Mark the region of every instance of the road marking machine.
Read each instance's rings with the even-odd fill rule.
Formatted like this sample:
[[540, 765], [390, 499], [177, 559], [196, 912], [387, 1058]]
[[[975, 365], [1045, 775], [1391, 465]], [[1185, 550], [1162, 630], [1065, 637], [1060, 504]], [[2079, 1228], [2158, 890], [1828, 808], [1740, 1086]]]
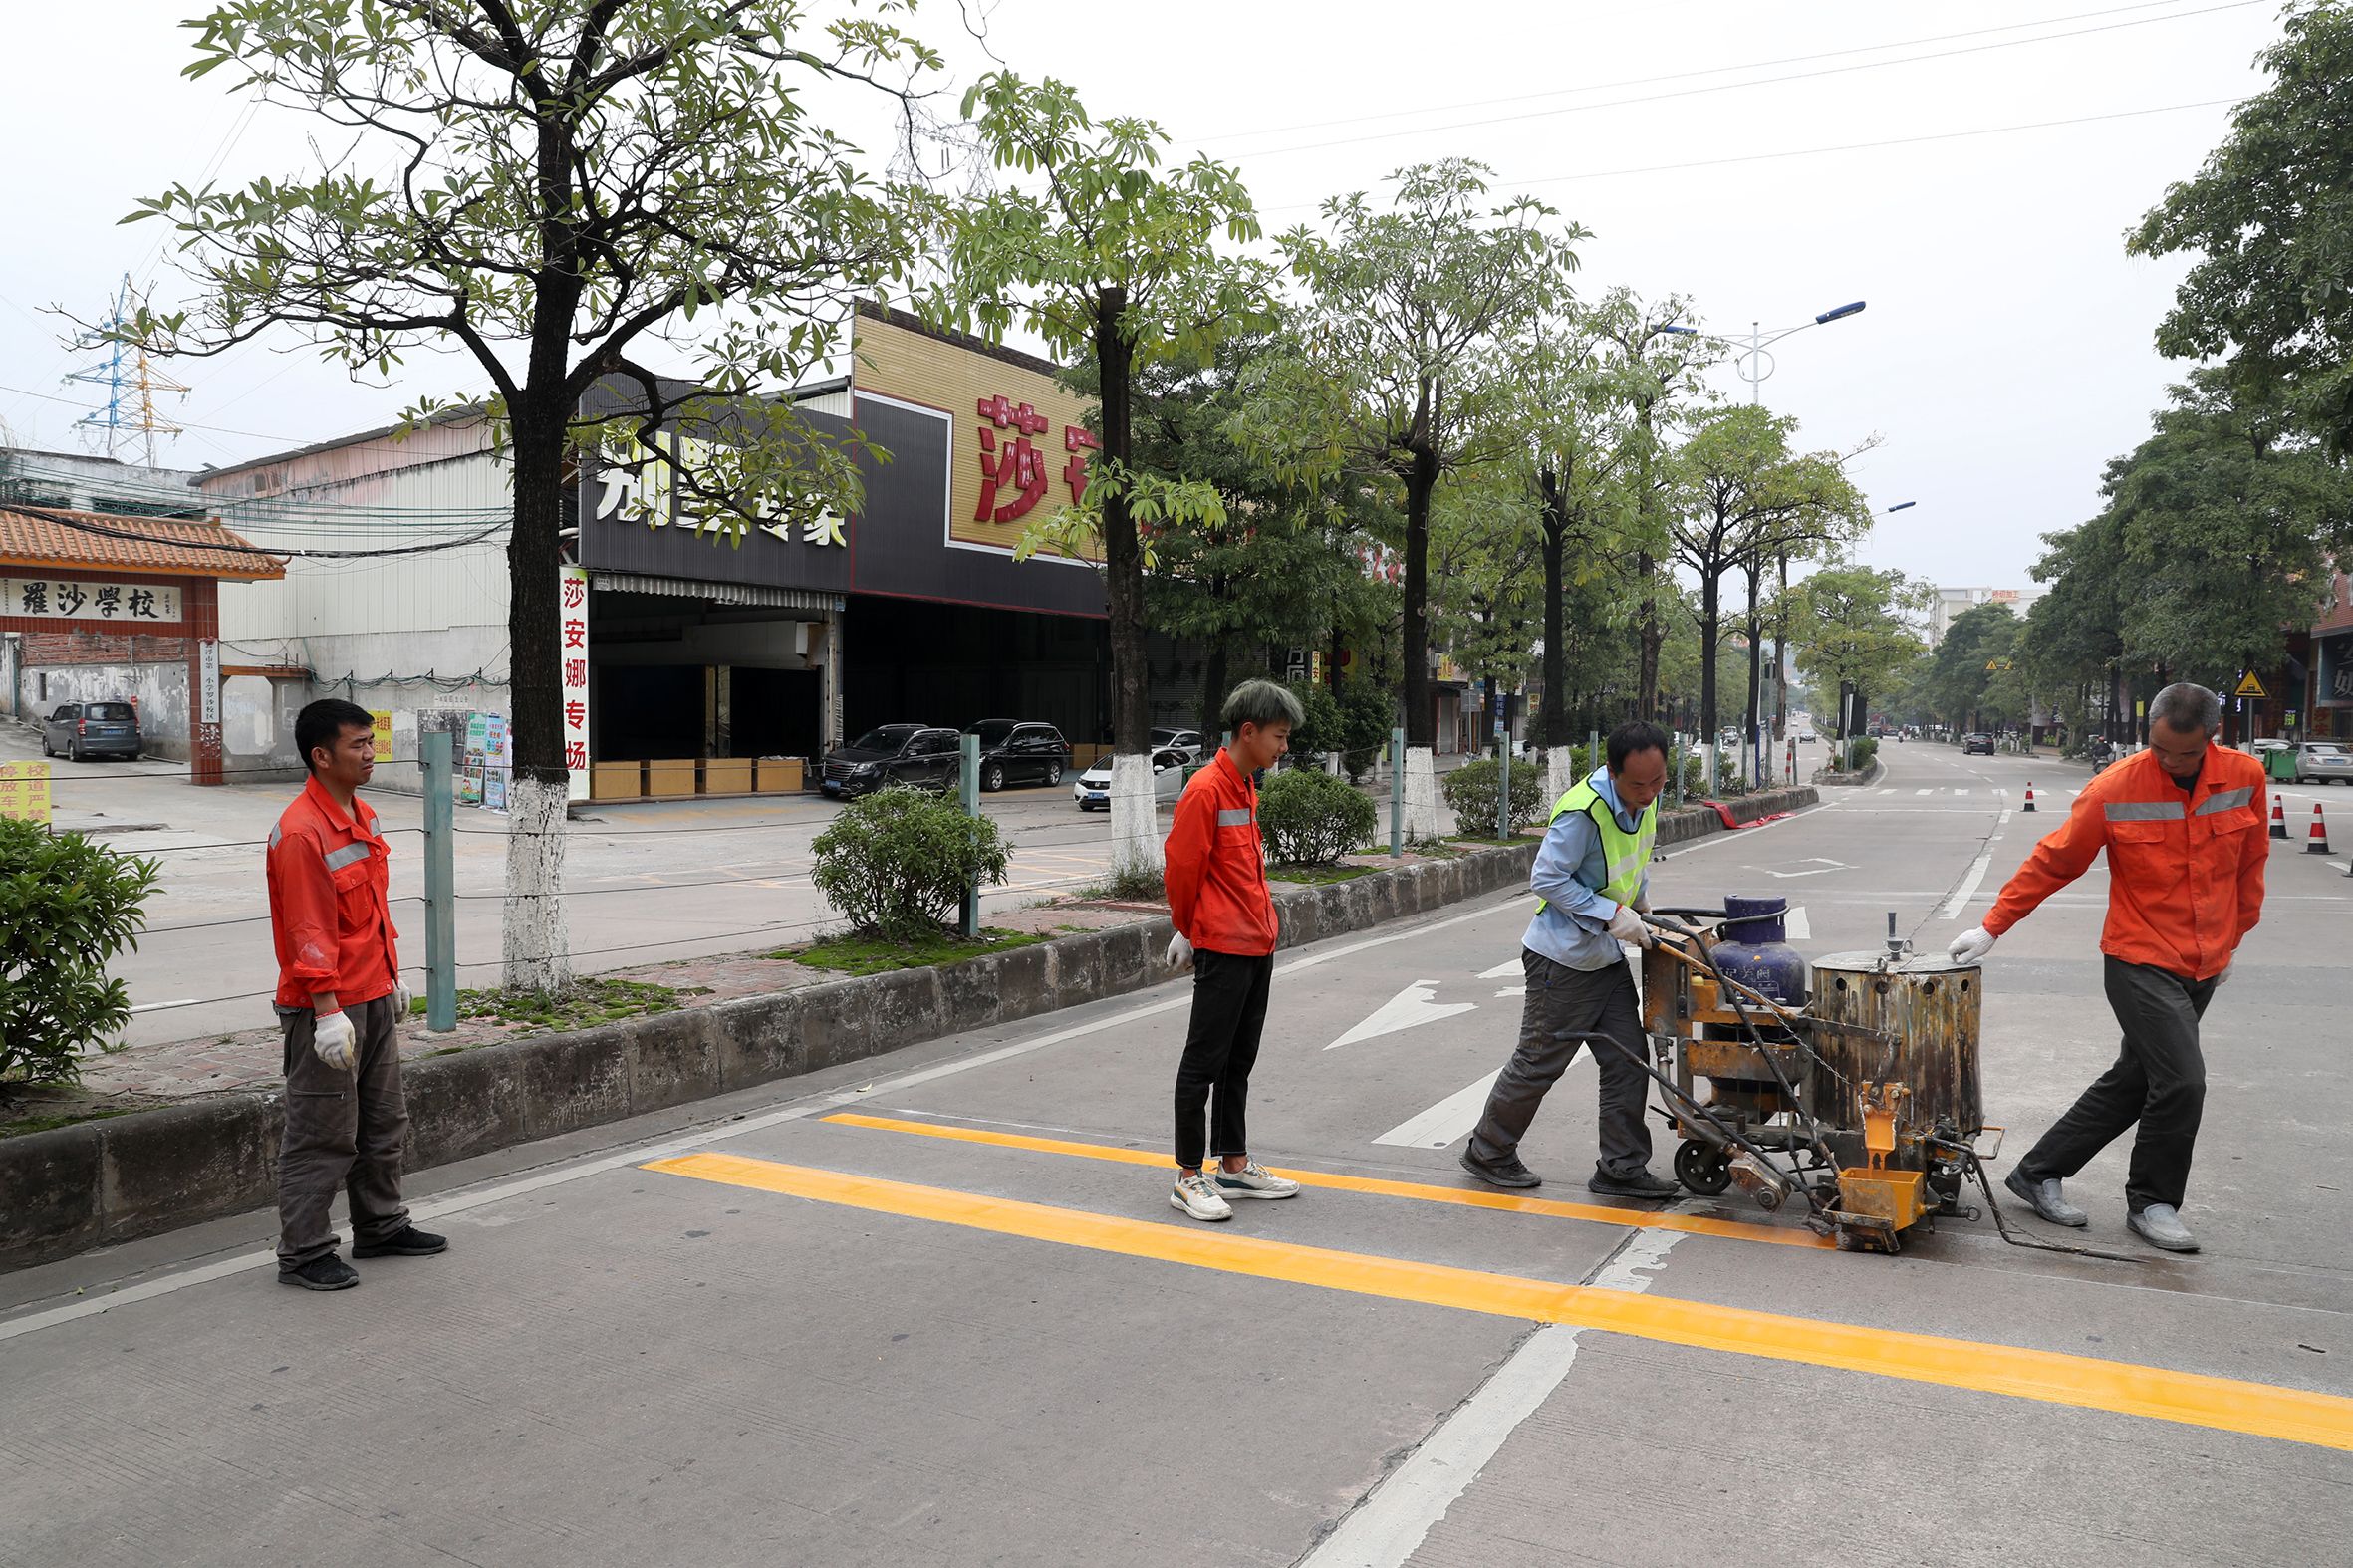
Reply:
[[[1896, 1254], [1906, 1234], [1943, 1216], [1974, 1220], [1989, 1212], [2004, 1240], [2020, 1246], [2135, 1262], [2124, 1255], [2041, 1240], [2014, 1229], [2000, 1211], [1984, 1167], [1998, 1152], [2003, 1129], [1984, 1122], [1979, 1076], [1980, 968], [1911, 951], [1890, 914], [1887, 947], [1808, 960], [1784, 943], [1785, 900], [1726, 897], [1723, 909], [1668, 909], [1646, 916], [1656, 938], [1642, 953], [1644, 1027], [1652, 1056], [1643, 1067], [1662, 1090], [1666, 1118], [1679, 1140], [1675, 1174], [1690, 1191], [1712, 1197], [1736, 1185], [1766, 1211], [1801, 1206], [1808, 1224], [1849, 1250]], [[1984, 1211], [1963, 1200], [1972, 1179], [1983, 1196]], [[1589, 1049], [1624, 1049], [1600, 1035], [1588, 1035]]]

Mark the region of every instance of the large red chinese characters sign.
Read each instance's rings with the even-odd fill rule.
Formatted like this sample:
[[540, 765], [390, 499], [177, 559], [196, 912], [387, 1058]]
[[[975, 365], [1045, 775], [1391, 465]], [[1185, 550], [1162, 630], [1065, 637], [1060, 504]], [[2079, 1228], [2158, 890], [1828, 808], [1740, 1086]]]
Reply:
[[[1010, 523], [1029, 516], [1049, 490], [1048, 459], [1030, 437], [1047, 434], [1052, 422], [1029, 402], [1014, 403], [1002, 394], [977, 399], [976, 412], [983, 423], [978, 432], [981, 485], [972, 522]], [[1088, 477], [1086, 454], [1099, 448], [1098, 440], [1081, 425], [1065, 425], [1062, 442], [1069, 456], [1060, 473], [1073, 502], [1083, 499]]]

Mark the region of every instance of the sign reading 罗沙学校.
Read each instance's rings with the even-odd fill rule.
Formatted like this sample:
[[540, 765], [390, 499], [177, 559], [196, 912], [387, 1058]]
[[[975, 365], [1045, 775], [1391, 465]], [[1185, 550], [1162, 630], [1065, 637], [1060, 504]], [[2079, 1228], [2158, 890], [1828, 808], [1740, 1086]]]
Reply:
[[0, 578], [0, 616], [124, 624], [177, 624], [181, 619], [181, 590], [173, 586], [60, 578]]

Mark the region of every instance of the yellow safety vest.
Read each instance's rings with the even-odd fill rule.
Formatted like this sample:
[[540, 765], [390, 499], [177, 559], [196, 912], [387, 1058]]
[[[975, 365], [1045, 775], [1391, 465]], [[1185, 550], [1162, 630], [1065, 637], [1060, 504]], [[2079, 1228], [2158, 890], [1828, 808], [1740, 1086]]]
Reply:
[[[1589, 816], [1597, 828], [1605, 861], [1606, 881], [1597, 891], [1620, 905], [1632, 905], [1639, 895], [1656, 840], [1657, 806], [1655, 801], [1645, 808], [1632, 834], [1620, 827], [1615, 814], [1587, 778], [1563, 794], [1554, 807], [1547, 825], [1569, 812], [1581, 812]], [[1539, 900], [1539, 914], [1549, 901]]]

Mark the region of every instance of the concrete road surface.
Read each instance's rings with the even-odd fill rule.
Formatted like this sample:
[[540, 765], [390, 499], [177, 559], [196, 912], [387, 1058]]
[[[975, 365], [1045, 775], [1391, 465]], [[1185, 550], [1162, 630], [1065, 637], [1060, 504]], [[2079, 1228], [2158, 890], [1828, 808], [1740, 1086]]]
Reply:
[[[2352, 1114], [2344, 974], [2353, 882], [2294, 842], [2274, 848], [2268, 910], [2208, 1019], [2209, 1101], [2185, 1217], [2207, 1244], [2190, 1258], [2150, 1253], [2124, 1230], [2120, 1147], [2070, 1184], [2117, 1263], [2005, 1247], [1988, 1222], [1948, 1221], [1894, 1258], [1843, 1254], [1737, 1198], [1620, 1206], [1585, 1193], [1595, 1130], [1591, 1063], [1572, 1068], [1522, 1147], [1547, 1182], [1528, 1202], [1474, 1187], [1454, 1165], [1481, 1091], [1515, 1036], [1519, 897], [1283, 954], [1251, 1106], [1254, 1154], [1309, 1180], [1305, 1195], [1201, 1227], [1167, 1208], [1169, 1092], [1188, 1002], [1182, 983], [416, 1178], [417, 1217], [453, 1237], [445, 1257], [362, 1262], [362, 1288], [324, 1297], [273, 1284], [262, 1214], [0, 1278], [0, 1564], [1091, 1565], [2016, 1564], [2320, 1564], [2353, 1561], [2353, 1232], [2341, 1147]], [[1885, 783], [1784, 821], [1687, 846], [1654, 868], [1660, 903], [1787, 893], [1811, 955], [1874, 944], [1888, 919], [1927, 948], [1972, 923], [2083, 773], [1891, 744]], [[2020, 1153], [2115, 1051], [2096, 955], [2105, 874], [2097, 869], [2004, 939], [1985, 970], [1984, 1098]], [[2018, 814], [2030, 770], [2043, 812]]]

